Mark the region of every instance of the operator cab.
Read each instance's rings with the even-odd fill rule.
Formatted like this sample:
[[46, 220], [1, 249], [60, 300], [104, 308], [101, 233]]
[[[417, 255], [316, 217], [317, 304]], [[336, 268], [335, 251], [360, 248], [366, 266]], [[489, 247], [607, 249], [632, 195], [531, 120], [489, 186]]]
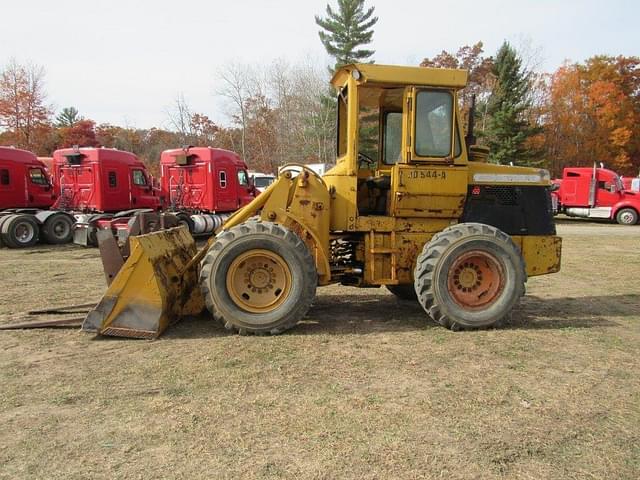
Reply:
[[[399, 164], [431, 165], [445, 165], [467, 164], [466, 151], [462, 148], [461, 133], [456, 117], [457, 90], [466, 82], [466, 72], [444, 70], [450, 78], [440, 78], [430, 69], [424, 69], [425, 77], [430, 74], [429, 81], [435, 78], [434, 85], [420, 84], [421, 78], [414, 84], [399, 85], [385, 78], [384, 66], [368, 66], [356, 65], [350, 69], [352, 76], [338, 92], [338, 110], [337, 155], [339, 159], [348, 156], [349, 128], [355, 128], [357, 141], [353, 147], [355, 151], [357, 179], [357, 216], [390, 215], [392, 177], [399, 172], [393, 167]], [[350, 102], [354, 102], [358, 120], [356, 125], [347, 125]]]

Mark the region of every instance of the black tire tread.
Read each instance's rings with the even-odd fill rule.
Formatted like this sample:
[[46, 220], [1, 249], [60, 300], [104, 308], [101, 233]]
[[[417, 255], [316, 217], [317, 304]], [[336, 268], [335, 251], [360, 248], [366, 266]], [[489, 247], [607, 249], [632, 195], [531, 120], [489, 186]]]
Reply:
[[[45, 241], [50, 244], [61, 244], [70, 243], [73, 239], [73, 228], [74, 220], [71, 219], [71, 217], [63, 213], [57, 213], [47, 218], [41, 228], [41, 231]], [[68, 236], [64, 238], [60, 238], [55, 235], [52, 230], [52, 225], [54, 221], [59, 218], [65, 218], [69, 223], [69, 232]]]
[[[452, 321], [442, 312], [441, 307], [437, 304], [433, 290], [433, 274], [438, 262], [448, 247], [456, 240], [462, 237], [476, 235], [488, 235], [496, 238], [520, 252], [520, 250], [515, 244], [509, 235], [494, 227], [485, 224], [475, 223], [461, 223], [448, 227], [434, 235], [430, 241], [426, 244], [417, 259], [414, 277], [414, 285], [418, 300], [428, 315], [436, 322], [444, 327], [455, 331], [473, 329]], [[526, 282], [526, 267], [522, 255], [518, 255], [520, 262], [520, 267], [524, 273], [524, 279]], [[524, 282], [516, 286], [521, 290], [517, 294], [519, 299], [525, 292]], [[503, 324], [509, 315], [494, 322], [493, 326], [499, 326]]]
[[[207, 309], [217, 321], [221, 322], [227, 330], [236, 332], [241, 335], [253, 334], [258, 335], [263, 335], [267, 334], [274, 335], [280, 334], [296, 325], [308, 311], [315, 296], [317, 281], [317, 273], [314, 260], [306, 245], [296, 234], [280, 224], [259, 221], [252, 219], [244, 223], [220, 233], [204, 258], [201, 263], [199, 281]], [[232, 319], [225, 319], [215, 306], [209, 286], [212, 273], [212, 265], [217, 254], [238, 238], [255, 234], [266, 234], [276, 237], [296, 251], [304, 258], [303, 265], [304, 274], [307, 278], [308, 287], [295, 308], [282, 323], [267, 330], [254, 330], [236, 325]]]
[[[26, 248], [37, 244], [39, 237], [39, 229], [38, 222], [31, 216], [27, 214], [17, 214], [9, 216], [4, 222], [3, 221], [1, 234], [5, 245], [10, 248]], [[20, 244], [13, 238], [12, 231], [15, 222], [19, 221], [21, 219], [31, 224], [34, 229], [34, 238], [27, 244]]]

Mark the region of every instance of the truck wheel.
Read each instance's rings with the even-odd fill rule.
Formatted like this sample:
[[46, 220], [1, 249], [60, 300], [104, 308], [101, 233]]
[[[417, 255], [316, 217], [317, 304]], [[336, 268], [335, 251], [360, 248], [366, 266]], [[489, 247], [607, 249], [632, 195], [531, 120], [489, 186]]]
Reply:
[[616, 215], [616, 220], [618, 224], [625, 225], [635, 225], [638, 221], [638, 213], [634, 209], [630, 208], [622, 208]]
[[5, 246], [6, 246], [6, 244], [3, 240], [2, 227], [4, 223], [8, 218], [12, 216], [12, 215], [8, 214], [10, 215], [4, 215], [0, 216], [0, 247]]
[[241, 334], [279, 334], [292, 327], [305, 315], [314, 299], [318, 279], [314, 260], [305, 244], [295, 233], [280, 225], [268, 222], [247, 222], [220, 233], [201, 263], [200, 283], [208, 309], [216, 319], [222, 322], [228, 330], [234, 330]]
[[426, 244], [418, 257], [414, 277], [415, 288], [419, 302], [430, 317], [443, 326], [454, 330], [486, 327], [498, 325], [510, 312], [525, 291], [526, 271], [521, 253], [508, 235], [494, 227], [477, 223], [462, 223], [448, 228], [437, 234]]
[[55, 214], [46, 219], [41, 229], [45, 241], [50, 244], [63, 244], [71, 242], [73, 238], [73, 226], [74, 220], [69, 216], [60, 212], [59, 214]]
[[1, 232], [4, 243], [10, 248], [24, 248], [34, 246], [38, 241], [38, 237], [39, 229], [38, 224], [32, 216], [28, 215], [12, 215], [4, 221]]
[[403, 300], [416, 301], [417, 297], [415, 289], [413, 284], [408, 284], [404, 285], [387, 285], [386, 288], [393, 294], [397, 297]]
[[176, 215], [178, 227], [183, 225], [187, 226], [188, 229], [190, 234], [193, 234], [194, 228], [194, 223], [190, 216], [191, 215], [189, 215], [185, 213], [179, 213]]

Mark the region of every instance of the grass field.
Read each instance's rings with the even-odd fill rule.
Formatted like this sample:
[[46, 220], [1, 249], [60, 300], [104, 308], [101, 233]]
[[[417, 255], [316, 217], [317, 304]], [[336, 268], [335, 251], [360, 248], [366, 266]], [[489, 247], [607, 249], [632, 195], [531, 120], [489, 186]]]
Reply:
[[[497, 330], [452, 333], [427, 320], [419, 305], [398, 300], [383, 289], [356, 290], [338, 286], [321, 288], [307, 319], [288, 334], [275, 337], [243, 337], [230, 335], [206, 317], [179, 322], [157, 342], [96, 338], [73, 329], [0, 331], [0, 478], [257, 478], [640, 479], [640, 228], [567, 221], [558, 226], [564, 241], [562, 273], [532, 279], [510, 326]], [[98, 300], [105, 286], [97, 251], [70, 247], [0, 250], [0, 324], [29, 309]]]

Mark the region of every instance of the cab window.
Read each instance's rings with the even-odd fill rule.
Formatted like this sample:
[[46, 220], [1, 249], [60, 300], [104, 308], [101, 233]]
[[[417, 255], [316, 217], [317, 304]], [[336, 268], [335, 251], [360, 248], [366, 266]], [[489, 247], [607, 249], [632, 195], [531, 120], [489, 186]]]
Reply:
[[0, 185], [9, 185], [10, 183], [10, 177], [9, 170], [7, 169], [0, 169]]
[[147, 186], [147, 179], [142, 170], [133, 170], [132, 172], [133, 180], [133, 184], [137, 186]]
[[226, 172], [224, 171], [220, 171], [219, 174], [219, 183], [221, 188], [226, 188], [227, 184]]
[[110, 188], [114, 188], [117, 187], [117, 178], [116, 173], [115, 171], [112, 171], [108, 172], [108, 180], [109, 186]]
[[401, 152], [402, 128], [402, 112], [387, 112], [384, 117], [383, 148], [383, 163], [389, 165], [395, 164], [399, 161]]
[[416, 104], [415, 137], [415, 153], [422, 157], [447, 157], [451, 153], [453, 102], [453, 98], [450, 92], [423, 90], [417, 93]]
[[29, 173], [30, 179], [32, 183], [37, 185], [48, 186], [49, 184], [48, 180], [42, 169], [38, 168], [30, 168]]
[[337, 157], [340, 157], [347, 153], [347, 134], [348, 94], [348, 90], [345, 86], [340, 92], [337, 97], [336, 133], [336, 151]]
[[237, 175], [238, 177], [238, 182], [240, 186], [245, 186], [245, 187], [249, 185], [247, 174], [244, 170], [239, 170]]

